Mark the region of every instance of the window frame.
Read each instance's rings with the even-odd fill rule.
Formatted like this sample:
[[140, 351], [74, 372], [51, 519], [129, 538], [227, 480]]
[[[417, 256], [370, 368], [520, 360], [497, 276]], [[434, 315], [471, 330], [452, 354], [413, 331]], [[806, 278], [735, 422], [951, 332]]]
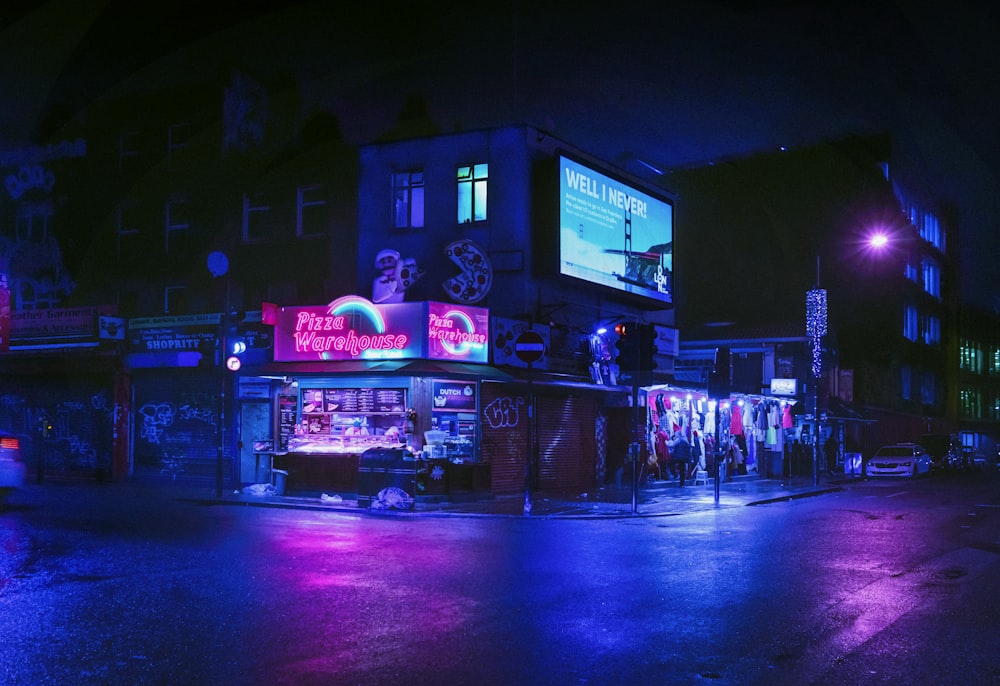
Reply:
[[[426, 190], [425, 175], [423, 169], [412, 169], [403, 171], [393, 172], [391, 178], [392, 191], [390, 200], [391, 204], [390, 208], [392, 228], [396, 230], [412, 230], [423, 229], [425, 225], [425, 212]], [[406, 197], [401, 198], [401, 194]]]
[[489, 162], [473, 163], [456, 167], [456, 204], [457, 210], [456, 221], [460, 226], [482, 224], [488, 221]]
[[307, 222], [303, 219], [307, 209], [314, 208], [324, 208], [328, 203], [327, 199], [323, 198], [315, 200], [309, 200], [307, 194], [312, 191], [319, 191], [323, 189], [323, 184], [316, 183], [297, 186], [296, 191], [296, 237], [299, 239], [312, 239], [321, 238], [325, 236], [327, 232], [322, 230], [317, 232], [307, 232], [305, 227]]
[[163, 217], [164, 223], [164, 255], [170, 255], [170, 241], [172, 234], [187, 231], [191, 228], [190, 222], [174, 222], [173, 209], [177, 207], [189, 205], [188, 198], [179, 196], [168, 199], [164, 203]]

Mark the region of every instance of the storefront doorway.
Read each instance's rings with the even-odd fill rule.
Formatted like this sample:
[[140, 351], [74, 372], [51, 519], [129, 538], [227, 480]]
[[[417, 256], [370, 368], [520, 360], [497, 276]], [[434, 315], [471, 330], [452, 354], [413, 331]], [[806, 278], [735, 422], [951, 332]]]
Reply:
[[245, 401], [241, 403], [240, 418], [240, 435], [239, 442], [240, 468], [239, 479], [241, 484], [270, 482], [270, 472], [274, 453], [271, 405], [268, 399], [258, 401]]

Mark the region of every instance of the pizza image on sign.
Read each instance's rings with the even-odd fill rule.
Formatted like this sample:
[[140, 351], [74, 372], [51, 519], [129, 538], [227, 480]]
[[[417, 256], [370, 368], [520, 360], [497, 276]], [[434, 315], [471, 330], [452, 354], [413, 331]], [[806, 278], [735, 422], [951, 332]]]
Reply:
[[442, 286], [452, 299], [460, 303], [469, 304], [477, 302], [484, 298], [489, 292], [492, 282], [492, 268], [489, 260], [484, 250], [475, 243], [469, 240], [461, 240], [450, 243], [445, 249], [445, 253], [452, 262], [461, 270], [459, 274], [444, 281]]

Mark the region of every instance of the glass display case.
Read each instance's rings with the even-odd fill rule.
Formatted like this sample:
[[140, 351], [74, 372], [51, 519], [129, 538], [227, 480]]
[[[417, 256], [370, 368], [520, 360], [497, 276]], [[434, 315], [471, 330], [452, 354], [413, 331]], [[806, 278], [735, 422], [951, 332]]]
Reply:
[[288, 452], [315, 454], [329, 453], [358, 455], [373, 447], [396, 448], [405, 443], [406, 401], [406, 388], [304, 388], [301, 392], [301, 414], [293, 435], [288, 438]]

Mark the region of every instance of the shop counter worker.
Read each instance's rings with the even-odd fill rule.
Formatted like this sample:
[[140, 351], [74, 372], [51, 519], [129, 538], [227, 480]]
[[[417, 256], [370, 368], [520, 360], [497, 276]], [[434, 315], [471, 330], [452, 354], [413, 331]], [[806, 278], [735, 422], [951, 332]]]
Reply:
[[369, 429], [359, 420], [355, 420], [352, 425], [346, 428], [344, 432], [344, 436], [365, 436], [369, 435]]

